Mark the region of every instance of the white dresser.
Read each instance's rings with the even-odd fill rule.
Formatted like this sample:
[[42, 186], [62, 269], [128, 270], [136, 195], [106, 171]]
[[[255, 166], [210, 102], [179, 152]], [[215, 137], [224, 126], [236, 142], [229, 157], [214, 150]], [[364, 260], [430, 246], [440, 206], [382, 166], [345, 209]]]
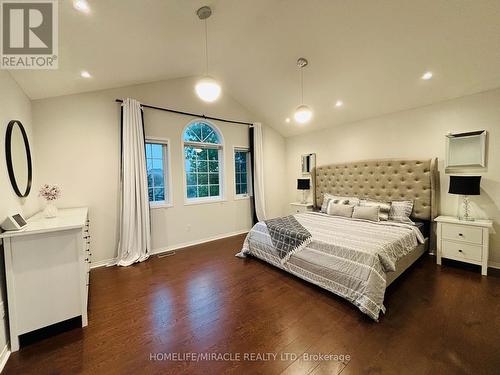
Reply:
[[90, 238], [88, 214], [88, 208], [73, 208], [71, 209], [60, 209], [57, 218], [46, 219], [41, 212], [27, 220], [28, 224], [24, 230], [16, 232], [5, 232], [0, 235], [4, 242], [5, 266], [11, 349], [12, 353], [19, 350], [19, 336], [26, 333], [72, 318], [81, 316], [83, 328], [87, 325], [87, 311], [90, 259]]
[[487, 271], [489, 254], [489, 231], [493, 224], [491, 220], [485, 220], [463, 221], [455, 217], [445, 216], [440, 216], [435, 219], [437, 223], [437, 264], [441, 265], [441, 258], [446, 258], [474, 264], [481, 266], [481, 275], [487, 275]]

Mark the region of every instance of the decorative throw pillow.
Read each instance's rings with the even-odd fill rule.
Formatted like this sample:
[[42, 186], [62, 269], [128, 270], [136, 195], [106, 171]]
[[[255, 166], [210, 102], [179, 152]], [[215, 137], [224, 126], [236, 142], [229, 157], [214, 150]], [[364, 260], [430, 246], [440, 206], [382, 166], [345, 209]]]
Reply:
[[331, 203], [336, 204], [346, 204], [349, 202], [347, 198], [335, 196], [327, 193], [325, 193], [323, 203], [321, 208], [321, 212], [326, 213], [327, 213], [329, 204]]
[[348, 204], [353, 205], [359, 205], [360, 203], [360, 199], [356, 197], [350, 196], [346, 197], [344, 197], [348, 200]]
[[353, 209], [352, 218], [361, 219], [377, 222], [379, 221], [379, 213], [380, 207], [378, 206], [364, 206], [360, 205], [362, 206], [354, 206]]
[[389, 220], [389, 212], [391, 207], [391, 203], [379, 201], [364, 199], [360, 201], [360, 206], [371, 207], [378, 206], [379, 208], [379, 219], [385, 221]]
[[360, 199], [356, 197], [344, 196], [338, 196], [327, 193], [325, 193], [325, 196], [327, 196], [335, 200], [344, 201], [346, 202], [342, 204], [352, 204], [356, 205], [359, 204]]
[[321, 211], [323, 213], [327, 213], [327, 211], [328, 205], [331, 199], [325, 193], [323, 200], [323, 201], [320, 212]]
[[328, 207], [327, 214], [335, 216], [339, 216], [351, 218], [353, 213], [354, 205], [342, 204], [334, 204], [330, 203]]
[[391, 207], [389, 213], [389, 220], [406, 223], [411, 224], [415, 224], [410, 218], [413, 208], [413, 201], [391, 201]]

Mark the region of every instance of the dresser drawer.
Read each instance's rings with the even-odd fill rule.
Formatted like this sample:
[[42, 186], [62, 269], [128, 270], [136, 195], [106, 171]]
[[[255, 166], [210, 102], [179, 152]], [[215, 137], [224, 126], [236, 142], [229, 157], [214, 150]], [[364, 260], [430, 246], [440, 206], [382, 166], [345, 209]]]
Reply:
[[482, 228], [478, 227], [474, 227], [458, 225], [444, 223], [442, 226], [442, 238], [445, 239], [452, 239], [450, 240], [472, 243], [480, 245], [483, 243], [482, 232]]
[[442, 243], [442, 256], [448, 258], [456, 259], [459, 260], [463, 259], [477, 261], [482, 261], [482, 246], [480, 246], [443, 240]]

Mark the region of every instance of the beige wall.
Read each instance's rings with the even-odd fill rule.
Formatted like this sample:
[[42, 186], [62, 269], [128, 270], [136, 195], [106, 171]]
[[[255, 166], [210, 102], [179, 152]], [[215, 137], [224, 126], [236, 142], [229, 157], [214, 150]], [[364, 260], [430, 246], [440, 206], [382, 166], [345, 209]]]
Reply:
[[[0, 140], [1, 138], [0, 150], [0, 224], [9, 215], [20, 212], [27, 218], [37, 210], [38, 202], [36, 188], [32, 190], [29, 197], [25, 199], [18, 198], [11, 186], [7, 170], [5, 158], [5, 141], [6, 127], [10, 120], [16, 119], [21, 121], [28, 135], [31, 146], [31, 151], [33, 152], [32, 118], [30, 101], [7, 71], [0, 71]], [[2, 259], [0, 269], [0, 286], [1, 290], [0, 299], [1, 312], [5, 314], [7, 307], [4, 302], [5, 290], [3, 261]], [[6, 319], [0, 323], [0, 352], [3, 350], [7, 342], [6, 327]], [[3, 260], [3, 249], [0, 256]], [[34, 184], [36, 184], [36, 176], [34, 176]], [[36, 169], [36, 164], [33, 158], [34, 166]]]
[[[41, 182], [59, 184], [62, 189], [62, 199], [57, 203], [60, 207], [89, 206], [91, 214], [93, 257], [96, 262], [108, 260], [115, 257], [118, 237], [119, 169], [120, 146], [119, 105], [113, 102], [115, 98], [131, 97], [145, 103], [214, 116], [247, 121], [256, 121], [255, 117], [226, 93], [214, 104], [204, 104], [193, 93], [194, 79], [186, 78], [34, 101], [33, 105], [39, 174]], [[174, 206], [169, 208], [157, 208], [152, 211], [152, 245], [154, 250], [166, 249], [216, 237], [248, 230], [251, 226], [249, 200], [234, 200], [234, 170], [232, 160], [233, 146], [248, 146], [247, 127], [215, 122], [223, 134], [225, 142], [224, 146], [226, 199], [222, 202], [193, 205], [184, 205], [181, 135], [183, 129], [191, 118], [160, 111], [145, 109], [146, 135], [170, 139]], [[271, 128], [264, 127], [264, 151], [266, 159], [266, 198], [270, 216], [280, 216], [285, 205], [285, 194], [277, 194], [277, 187], [284, 186], [285, 143], [283, 138]], [[275, 174], [270, 168], [279, 169]]]
[[458, 202], [457, 197], [447, 194], [449, 176], [444, 173], [445, 135], [448, 131], [457, 132], [486, 129], [489, 134], [487, 162], [487, 168], [479, 172], [483, 177], [481, 185], [482, 189], [480, 197], [471, 197], [474, 204], [473, 214], [477, 217], [492, 218], [495, 222], [491, 245], [490, 258], [491, 265], [500, 265], [500, 90], [494, 90], [441, 103], [357, 122], [300, 136], [286, 138], [287, 156], [287, 176], [288, 196], [290, 201], [300, 199], [295, 187], [295, 179], [300, 176], [300, 155], [306, 153], [317, 153], [317, 165], [340, 162], [380, 158], [425, 158], [438, 157], [441, 180], [440, 205], [439, 213], [455, 215]]

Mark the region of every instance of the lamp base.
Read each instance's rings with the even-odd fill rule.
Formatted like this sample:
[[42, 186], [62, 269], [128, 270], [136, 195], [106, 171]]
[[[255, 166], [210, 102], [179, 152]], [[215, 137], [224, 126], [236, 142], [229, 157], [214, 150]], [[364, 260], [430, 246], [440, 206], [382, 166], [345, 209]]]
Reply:
[[306, 196], [306, 191], [304, 190], [302, 190], [302, 199], [301, 204], [305, 204], [307, 203]]
[[466, 221], [470, 222], [475, 220], [474, 218], [470, 216], [470, 200], [468, 196], [464, 194], [462, 201], [461, 208], [459, 205], [459, 208], [458, 217], [460, 221]]

